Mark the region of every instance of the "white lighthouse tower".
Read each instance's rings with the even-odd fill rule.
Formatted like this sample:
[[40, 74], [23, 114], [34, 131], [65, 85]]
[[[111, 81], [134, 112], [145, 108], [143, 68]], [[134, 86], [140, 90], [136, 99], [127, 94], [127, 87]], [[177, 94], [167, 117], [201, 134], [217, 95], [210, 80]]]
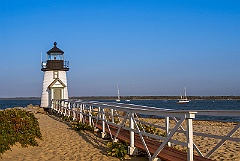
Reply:
[[50, 108], [52, 99], [68, 99], [67, 79], [66, 74], [66, 73], [69, 69], [69, 62], [64, 60], [64, 52], [57, 47], [57, 43], [55, 41], [54, 43], [54, 47], [47, 52], [47, 60], [42, 62], [42, 67], [41, 69], [44, 73], [43, 84], [41, 102], [41, 107], [46, 108]]

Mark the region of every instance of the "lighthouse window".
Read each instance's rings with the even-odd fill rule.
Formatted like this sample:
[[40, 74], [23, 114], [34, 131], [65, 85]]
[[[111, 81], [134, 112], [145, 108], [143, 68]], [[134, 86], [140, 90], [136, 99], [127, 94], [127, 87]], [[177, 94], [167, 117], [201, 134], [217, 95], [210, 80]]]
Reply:
[[58, 78], [58, 71], [53, 71], [53, 77], [54, 79]]
[[55, 55], [48, 55], [48, 60], [63, 60], [63, 55], [57, 54], [53, 54]]

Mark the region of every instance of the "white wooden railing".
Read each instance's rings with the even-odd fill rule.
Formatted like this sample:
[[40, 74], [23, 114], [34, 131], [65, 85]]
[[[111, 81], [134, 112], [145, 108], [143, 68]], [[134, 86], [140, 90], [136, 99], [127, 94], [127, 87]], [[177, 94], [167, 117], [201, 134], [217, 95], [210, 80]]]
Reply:
[[[117, 137], [121, 129], [129, 130], [130, 134], [130, 144], [128, 152], [132, 156], [136, 151], [134, 144], [134, 133], [139, 134], [140, 138], [148, 156], [149, 160], [157, 160], [157, 156], [166, 145], [170, 146], [173, 145], [179, 145], [183, 146], [187, 148], [187, 161], [193, 161], [194, 150], [202, 157], [209, 158], [225, 141], [229, 141], [240, 142], [240, 137], [232, 137], [234, 133], [238, 130], [240, 126], [239, 122], [230, 130], [226, 136], [218, 136], [218, 135], [202, 133], [193, 131], [193, 121], [196, 115], [221, 116], [240, 116], [240, 110], [236, 110], [232, 111], [228, 110], [220, 111], [216, 111], [210, 110], [206, 111], [202, 110], [200, 111], [176, 110], [152, 107], [131, 104], [127, 104], [111, 102], [86, 101], [78, 100], [52, 100], [52, 105], [51, 107], [53, 111], [66, 116], [72, 116], [74, 120], [78, 120], [81, 122], [85, 122], [87, 116], [88, 117], [88, 121], [91, 126], [96, 126], [97, 121], [100, 120], [102, 121], [102, 137], [105, 137], [106, 133], [106, 127], [110, 132], [110, 136], [114, 142], [117, 138]], [[194, 135], [199, 136], [211, 138], [220, 139], [221, 141], [214, 146], [205, 156], [193, 141]], [[145, 141], [143, 136], [145, 136], [156, 139], [163, 141], [154, 154], [151, 155]], [[165, 117], [165, 122], [164, 126], [152, 123], [145, 122], [139, 119], [138, 115], [143, 115], [161, 117]], [[165, 131], [166, 136], [162, 136], [151, 134], [146, 132], [142, 126], [142, 124], [149, 125]], [[172, 137], [176, 133], [183, 133], [185, 137], [185, 141], [181, 141]], [[110, 130], [109, 125], [112, 125], [118, 128], [117, 134], [113, 137]], [[175, 122], [170, 129], [170, 120]], [[115, 121], [117, 118], [120, 122], [116, 123]], [[184, 129], [183, 123], [186, 125]]]

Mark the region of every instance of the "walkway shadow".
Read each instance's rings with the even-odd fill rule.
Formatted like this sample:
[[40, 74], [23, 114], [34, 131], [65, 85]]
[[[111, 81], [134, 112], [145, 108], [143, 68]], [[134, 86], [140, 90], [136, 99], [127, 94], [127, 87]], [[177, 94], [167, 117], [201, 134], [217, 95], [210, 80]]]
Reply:
[[[100, 150], [102, 154], [107, 156], [107, 149], [108, 151], [107, 143], [112, 141], [110, 140], [112, 139], [102, 139], [100, 133], [95, 133], [88, 131], [77, 131], [72, 128], [72, 123], [64, 121], [59, 117], [54, 115], [49, 115], [49, 117], [53, 118], [55, 120], [66, 124], [70, 130], [72, 130], [79, 134], [86, 142], [90, 143], [93, 147], [98, 149]], [[124, 158], [118, 160], [127, 161], [148, 161], [148, 158], [146, 157], [136, 157], [128, 156], [128, 155]]]

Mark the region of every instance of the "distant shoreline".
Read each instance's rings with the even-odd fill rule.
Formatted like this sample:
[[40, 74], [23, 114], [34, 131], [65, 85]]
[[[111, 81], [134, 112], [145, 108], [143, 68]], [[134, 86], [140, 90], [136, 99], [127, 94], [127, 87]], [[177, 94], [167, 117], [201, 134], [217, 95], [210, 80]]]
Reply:
[[0, 100], [39, 100], [42, 98], [38, 97], [14, 97], [10, 98], [0, 98]]
[[[178, 100], [179, 98], [179, 96], [121, 96], [121, 100]], [[193, 100], [240, 100], [240, 96], [188, 96], [188, 99]], [[91, 100], [114, 100], [118, 97], [116, 96], [76, 96], [68, 98], [70, 99], [74, 99]], [[0, 98], [0, 100], [39, 100], [42, 98], [40, 97], [16, 97], [12, 98]]]

